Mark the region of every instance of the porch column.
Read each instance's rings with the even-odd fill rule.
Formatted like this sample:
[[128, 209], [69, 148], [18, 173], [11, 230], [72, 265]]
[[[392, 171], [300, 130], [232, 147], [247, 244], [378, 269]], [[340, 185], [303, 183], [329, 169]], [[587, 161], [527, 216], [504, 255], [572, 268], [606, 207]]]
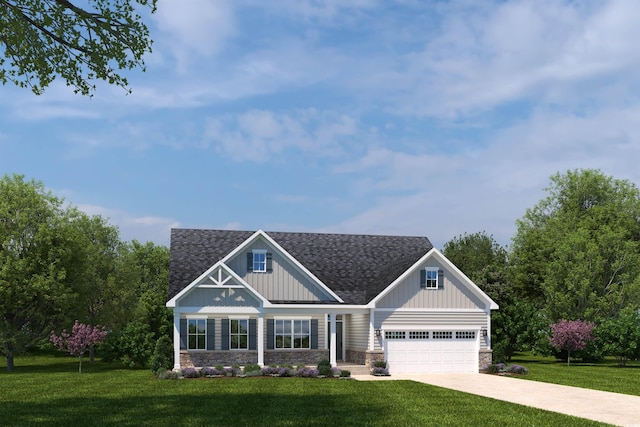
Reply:
[[174, 370], [180, 370], [181, 366], [180, 365], [180, 313], [174, 313], [173, 337], [174, 353]]
[[336, 313], [330, 313], [330, 363], [333, 368], [337, 365], [336, 360], [336, 317], [337, 317]]
[[264, 327], [264, 317], [263, 313], [259, 313], [257, 323], [257, 341], [258, 359], [257, 363], [260, 367], [264, 367], [264, 336], [265, 332]]
[[368, 350], [373, 351], [375, 348], [375, 327], [374, 323], [375, 319], [375, 311], [374, 309], [370, 309], [369, 330], [369, 339]]

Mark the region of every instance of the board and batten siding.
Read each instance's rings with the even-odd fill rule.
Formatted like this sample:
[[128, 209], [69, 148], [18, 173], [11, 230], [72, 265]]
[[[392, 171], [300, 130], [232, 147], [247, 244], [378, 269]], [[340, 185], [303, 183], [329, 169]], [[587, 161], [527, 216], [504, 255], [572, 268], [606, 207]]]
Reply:
[[179, 300], [177, 305], [181, 307], [204, 307], [208, 306], [225, 307], [255, 307], [260, 306], [260, 301], [248, 290], [240, 288], [225, 288], [197, 288], [193, 289]]
[[[443, 308], [452, 309], [462, 309], [485, 308], [485, 303], [454, 275], [448, 271], [440, 264], [435, 261], [431, 261], [417, 269], [396, 286], [384, 297], [378, 302], [377, 307], [386, 308], [400, 308], [417, 309], [430, 308], [439, 309]], [[434, 267], [443, 271], [442, 282], [437, 289], [429, 289], [421, 288], [420, 281], [420, 271], [426, 267]]]
[[347, 342], [347, 350], [366, 351], [368, 347], [369, 331], [369, 313], [364, 314], [352, 314], [347, 317], [346, 322]]
[[[444, 330], [450, 328], [457, 330], [461, 327], [469, 327], [476, 331], [482, 328], [488, 328], [488, 315], [484, 312], [478, 310], [468, 311], [404, 311], [375, 311], [374, 324], [375, 329], [390, 330], [424, 330]], [[480, 338], [480, 349], [488, 349], [487, 340]], [[381, 339], [375, 339], [375, 350], [381, 350]]]
[[[277, 251], [269, 246], [264, 239], [260, 239], [227, 262], [228, 266], [268, 300], [295, 301], [325, 301], [334, 299]], [[247, 253], [254, 249], [266, 250], [272, 254], [272, 272], [247, 272]]]

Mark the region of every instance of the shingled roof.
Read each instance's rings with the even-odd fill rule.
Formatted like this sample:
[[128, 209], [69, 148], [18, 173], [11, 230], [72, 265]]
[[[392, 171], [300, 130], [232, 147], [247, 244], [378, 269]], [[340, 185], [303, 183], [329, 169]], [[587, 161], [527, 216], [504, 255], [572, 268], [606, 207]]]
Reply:
[[[426, 237], [337, 234], [279, 232], [270, 232], [265, 232], [292, 256], [339, 296], [347, 304], [364, 305], [370, 301], [430, 250], [433, 246]], [[169, 298], [173, 297], [209, 268], [219, 261], [255, 233], [251, 231], [185, 229], [172, 229], [171, 234], [169, 287]]]

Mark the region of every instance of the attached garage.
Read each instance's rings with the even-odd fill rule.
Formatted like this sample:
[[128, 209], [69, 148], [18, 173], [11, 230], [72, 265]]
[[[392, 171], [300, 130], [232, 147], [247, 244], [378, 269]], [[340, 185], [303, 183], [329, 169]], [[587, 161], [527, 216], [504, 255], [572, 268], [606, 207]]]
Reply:
[[384, 350], [389, 370], [392, 374], [409, 373], [477, 373], [479, 365], [479, 331], [473, 330], [438, 330], [434, 331], [398, 330], [386, 330], [384, 334]]

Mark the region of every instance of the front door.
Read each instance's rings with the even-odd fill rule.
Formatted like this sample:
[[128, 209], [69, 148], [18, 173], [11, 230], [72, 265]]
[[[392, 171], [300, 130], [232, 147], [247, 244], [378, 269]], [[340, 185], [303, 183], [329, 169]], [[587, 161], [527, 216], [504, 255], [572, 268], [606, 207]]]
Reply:
[[[342, 320], [338, 319], [336, 322], [336, 360], [343, 360], [343, 327]], [[330, 343], [331, 325], [330, 321], [327, 324], [327, 342]]]

